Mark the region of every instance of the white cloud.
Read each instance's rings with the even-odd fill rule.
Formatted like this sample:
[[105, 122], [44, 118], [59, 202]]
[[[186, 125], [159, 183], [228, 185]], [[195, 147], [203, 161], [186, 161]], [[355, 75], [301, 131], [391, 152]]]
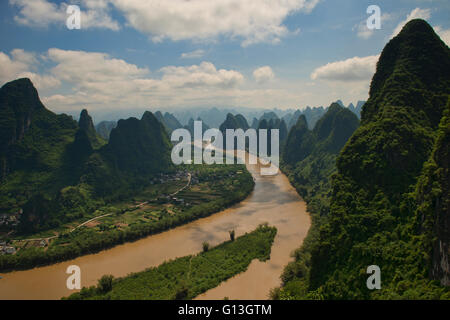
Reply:
[[407, 16], [406, 19], [400, 22], [395, 29], [392, 34], [391, 37], [392, 38], [399, 34], [403, 27], [410, 21], [414, 19], [422, 19], [426, 20], [430, 19], [431, 15], [431, 9], [426, 9], [416, 8], [410, 12]]
[[83, 5], [88, 8], [91, 9], [107, 9], [109, 5], [110, 1], [111, 0], [82, 0]]
[[205, 52], [204, 50], [200, 49], [190, 52], [184, 53], [182, 53], [181, 56], [182, 59], [191, 59], [200, 58], [204, 56]]
[[146, 68], [142, 68], [121, 59], [116, 59], [105, 53], [63, 50], [52, 48], [41, 58], [47, 63], [41, 64], [41, 68], [48, 67], [43, 75], [34, 71], [32, 61], [36, 58], [28, 52], [18, 50], [9, 56], [0, 52], [0, 79], [4, 82], [13, 80], [19, 77], [28, 77], [37, 85], [38, 89], [54, 87], [61, 85], [61, 89], [54, 90], [48, 95], [43, 95], [43, 100], [53, 111], [64, 111], [78, 109], [84, 106], [101, 109], [130, 108], [144, 108], [150, 105], [163, 105], [196, 104], [208, 101], [231, 100], [235, 98], [233, 93], [244, 81], [244, 77], [240, 72], [233, 70], [219, 69], [209, 62], [203, 62], [198, 65], [184, 66], [167, 66], [153, 73]]
[[31, 72], [24, 72], [20, 74], [15, 78], [29, 78], [34, 84], [38, 90], [43, 90], [57, 88], [61, 85], [61, 81], [53, 76], [49, 75], [41, 75]]
[[339, 99], [345, 101], [367, 100], [368, 96], [369, 88], [371, 80], [376, 70], [376, 64], [379, 59], [379, 55], [374, 56], [360, 57], [355, 57], [348, 59], [329, 63], [318, 68], [313, 71], [310, 76], [313, 81], [310, 85], [309, 89], [313, 95], [312, 100], [320, 99], [325, 106], [331, 101], [335, 101]]
[[11, 56], [13, 60], [17, 63], [20, 63], [26, 69], [35, 65], [39, 62], [38, 61], [34, 53], [24, 51], [23, 49], [15, 49], [11, 51]]
[[28, 70], [28, 64], [22, 61], [11, 58], [6, 54], [2, 52], [0, 52], [0, 79], [1, 83], [11, 80], [17, 77], [17, 75]]
[[[293, 107], [316, 104], [329, 105], [330, 102], [338, 99], [347, 100], [364, 100], [367, 96], [367, 88], [369, 81], [349, 82], [318, 81], [314, 84], [299, 80], [284, 81], [276, 76], [271, 82], [270, 88], [256, 87], [254, 81], [246, 81], [244, 77], [238, 70], [222, 69], [209, 62], [204, 62], [188, 66], [169, 66], [156, 70], [151, 70], [99, 52], [72, 51], [53, 48], [39, 55], [20, 50], [7, 54], [0, 52], [0, 80], [11, 81], [20, 76], [29, 76], [38, 88], [43, 102], [50, 109], [56, 112], [68, 112], [88, 108], [92, 110], [116, 110], [200, 106], [220, 105], [224, 106]], [[45, 87], [50, 89], [41, 92]]]
[[51, 75], [39, 75], [34, 72], [38, 63], [38, 60], [34, 54], [25, 51], [21, 49], [14, 49], [10, 54], [10, 56], [0, 51], [0, 85], [12, 80], [26, 77], [31, 79], [38, 89], [45, 89], [57, 87], [60, 85], [60, 81]]
[[207, 0], [78, 0], [63, 2], [58, 4], [53, 0], [9, 0], [11, 5], [18, 8], [19, 12], [14, 18], [17, 23], [32, 27], [48, 27], [52, 25], [64, 26], [67, 18], [66, 9], [68, 4], [79, 4], [82, 10], [81, 29], [100, 28], [119, 30], [121, 25], [111, 17], [110, 10], [113, 6], [124, 16], [128, 25], [143, 33], [147, 34], [153, 41], [158, 42], [166, 38], [176, 41], [181, 40], [213, 40], [220, 36], [241, 39], [243, 46], [261, 42], [276, 43], [289, 34], [297, 34], [298, 30], [290, 32], [283, 23], [288, 15], [298, 12], [309, 13], [321, 0], [221, 0], [217, 1]]
[[111, 0], [115, 7], [122, 11], [130, 26], [148, 35], [155, 41], [160, 41], [166, 38], [173, 40], [210, 40], [222, 35], [233, 38], [237, 37], [243, 39], [242, 44], [244, 46], [259, 42], [277, 42], [289, 33], [288, 29], [283, 24], [284, 19], [290, 14], [297, 12], [309, 13], [317, 4], [320, 0], [272, 0], [268, 1], [254, 0], [223, 0], [219, 1], [203, 0], [192, 0], [188, 1], [182, 0], [148, 0], [144, 1], [138, 0]]
[[15, 21], [20, 24], [29, 26], [33, 26], [46, 27], [51, 24], [56, 23], [63, 23], [66, 18], [65, 10], [67, 5], [63, 4], [57, 5], [46, 0], [37, 0], [33, 1], [23, 0], [10, 0], [10, 4], [20, 8], [19, 15], [14, 17]]
[[209, 62], [203, 62], [199, 65], [195, 65], [187, 67], [177, 67], [171, 66], [162, 68], [161, 71], [164, 75], [161, 79], [172, 87], [178, 88], [183, 87], [213, 86], [226, 87], [234, 87], [242, 82], [244, 78], [242, 74], [236, 71], [223, 69], [217, 70], [213, 64]]
[[450, 29], [443, 29], [442, 27], [438, 26], [434, 28], [436, 32], [440, 37], [447, 45], [448, 46], [450, 46]]
[[51, 71], [55, 76], [62, 80], [77, 84], [81, 84], [91, 82], [110, 82], [120, 80], [128, 80], [140, 78], [148, 74], [149, 70], [145, 68], [140, 68], [123, 60], [111, 58], [108, 54], [104, 53], [64, 50], [53, 48], [48, 50], [48, 58], [57, 64]]
[[89, 10], [85, 11], [81, 10], [81, 29], [100, 28], [105, 29], [109, 29], [115, 31], [119, 30], [120, 28], [119, 24], [111, 18], [107, 12], [103, 10]]
[[311, 79], [316, 80], [325, 80], [341, 82], [370, 81], [376, 70], [376, 64], [380, 56], [376, 55], [377, 56], [360, 57], [356, 57], [341, 61], [329, 63], [314, 70], [311, 75]]
[[66, 11], [68, 4], [79, 4], [81, 7], [81, 29], [100, 28], [115, 30], [120, 30], [120, 25], [109, 16], [109, 4], [110, 0], [81, 0], [73, 1], [67, 4], [63, 2], [58, 5], [56, 3], [46, 0], [9, 0], [10, 4], [18, 8], [20, 12], [13, 18], [16, 22], [22, 25], [33, 27], [41, 27], [46, 28], [52, 25], [59, 25], [65, 27], [67, 16]]
[[253, 75], [254, 78], [257, 83], [264, 83], [274, 79], [275, 77], [275, 75], [271, 67], [269, 66], [264, 66], [254, 70]]

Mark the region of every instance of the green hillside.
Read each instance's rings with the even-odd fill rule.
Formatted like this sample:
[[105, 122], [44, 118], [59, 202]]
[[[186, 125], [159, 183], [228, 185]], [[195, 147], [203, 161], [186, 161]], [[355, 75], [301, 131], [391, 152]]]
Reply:
[[[399, 35], [390, 41], [382, 52], [370, 89], [370, 99], [363, 108], [360, 126], [348, 141], [337, 159], [337, 174], [333, 176], [329, 210], [313, 228], [305, 244], [296, 254], [296, 262], [288, 267], [283, 276], [284, 288], [273, 295], [278, 298], [319, 299], [449, 299], [450, 295], [447, 287], [449, 278], [448, 249], [449, 236], [448, 187], [448, 114], [450, 86], [450, 50], [424, 20], [413, 20], [406, 25]], [[369, 265], [378, 265], [381, 270], [382, 290], [369, 290], [366, 285], [367, 277], [366, 270]]]
[[38, 192], [48, 196], [52, 195], [64, 186], [75, 182], [76, 178], [66, 168], [68, 156], [68, 147], [73, 143], [78, 126], [72, 118], [66, 115], [57, 115], [46, 109], [42, 104], [35, 88], [29, 79], [20, 79], [6, 84], [0, 90], [0, 157], [1, 169], [0, 182], [0, 212], [15, 212]]
[[170, 154], [171, 144], [167, 134], [162, 126], [150, 112], [146, 112], [140, 120], [133, 118], [119, 121], [117, 128], [113, 129], [108, 144], [97, 135], [91, 118], [86, 110], [81, 111], [79, 124], [67, 115], [57, 115], [45, 108], [39, 98], [37, 91], [29, 79], [19, 79], [6, 84], [0, 90], [0, 157], [1, 169], [0, 200], [0, 213], [17, 214], [21, 212], [15, 231], [24, 234], [55, 227], [62, 223], [79, 218], [105, 201], [122, 199], [148, 185], [150, 176], [171, 170]]

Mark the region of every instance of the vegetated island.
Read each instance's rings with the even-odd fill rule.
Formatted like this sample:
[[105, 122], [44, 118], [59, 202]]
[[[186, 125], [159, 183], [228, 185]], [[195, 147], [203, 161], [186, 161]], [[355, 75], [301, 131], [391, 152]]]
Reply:
[[218, 286], [222, 282], [242, 272], [246, 271], [252, 260], [257, 259], [261, 261], [266, 261], [270, 258], [271, 248], [278, 229], [262, 224], [254, 231], [234, 239], [234, 232], [230, 230], [230, 240], [212, 248], [206, 243], [203, 244], [203, 251], [196, 255], [191, 255], [171, 260], [160, 265], [141, 272], [131, 274], [123, 278], [114, 279], [111, 275], [105, 275], [98, 282], [98, 286], [84, 287], [81, 291], [62, 299], [79, 300], [127, 300], [131, 299], [146, 300], [174, 300], [192, 299], [208, 290]]

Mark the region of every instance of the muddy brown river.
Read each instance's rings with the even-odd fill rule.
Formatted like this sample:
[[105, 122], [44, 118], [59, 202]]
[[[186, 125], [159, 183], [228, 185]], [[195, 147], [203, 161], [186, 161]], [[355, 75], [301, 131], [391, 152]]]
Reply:
[[298, 195], [285, 176], [281, 172], [275, 176], [261, 176], [259, 165], [246, 165], [256, 181], [255, 189], [247, 199], [232, 207], [213, 215], [157, 235], [150, 236], [138, 241], [117, 246], [99, 253], [85, 256], [61, 263], [29, 270], [0, 274], [0, 299], [59, 299], [74, 292], [67, 289], [66, 282], [68, 276], [65, 272], [69, 265], [78, 265], [81, 269], [81, 286], [93, 286], [102, 275], [111, 274], [117, 277], [122, 277], [132, 272], [138, 272], [152, 266], [157, 266], [166, 260], [201, 252], [204, 240], [213, 245], [229, 240], [229, 230], [235, 229], [237, 236], [252, 231], [260, 224], [266, 222], [278, 229], [269, 260], [263, 263], [257, 260], [253, 261], [246, 272], [239, 274], [201, 295], [196, 299], [222, 299], [226, 296], [230, 299], [267, 299], [270, 289], [280, 285], [280, 276], [285, 265], [292, 260], [291, 253], [302, 244], [310, 226], [310, 217], [306, 210], [306, 204]]

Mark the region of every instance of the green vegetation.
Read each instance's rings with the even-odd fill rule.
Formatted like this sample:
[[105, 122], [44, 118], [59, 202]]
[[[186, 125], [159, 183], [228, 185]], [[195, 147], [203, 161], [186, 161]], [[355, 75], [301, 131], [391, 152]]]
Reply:
[[[13, 242], [20, 250], [14, 255], [6, 255], [0, 256], [0, 270], [24, 269], [70, 259], [80, 255], [93, 253], [129, 241], [133, 241], [152, 234], [158, 233], [215, 213], [245, 199], [253, 189], [254, 183], [251, 175], [246, 169], [244, 165], [223, 166], [219, 165], [206, 166], [202, 165], [189, 165], [184, 167], [192, 175], [191, 186], [182, 190], [178, 191], [187, 184], [187, 180], [178, 180], [150, 185], [130, 200], [104, 205], [92, 210], [92, 214], [86, 213], [82, 218], [58, 227], [35, 234], [27, 234], [20, 238], [29, 239], [53, 237], [47, 247], [37, 247], [30, 245], [26, 245], [27, 241]], [[92, 223], [73, 230], [77, 225], [90, 219], [104, 215], [108, 215]], [[49, 201], [36, 199], [45, 214], [45, 207], [50, 205]], [[74, 193], [78, 196], [83, 197], [74, 190], [69, 189], [64, 193]], [[176, 195], [167, 200], [167, 195], [174, 193], [179, 191]], [[72, 201], [77, 197], [71, 196]], [[67, 206], [72, 206], [68, 201]]]
[[[19, 79], [3, 86], [0, 90], [0, 180], [0, 213], [2, 217], [0, 228], [0, 236], [19, 250], [15, 255], [0, 255], [0, 270], [25, 269], [73, 258], [80, 255], [92, 253], [115, 245], [169, 229], [216, 212], [244, 199], [253, 189], [254, 181], [244, 166], [190, 166], [176, 167], [171, 163], [170, 154], [172, 146], [165, 128], [151, 112], [145, 112], [141, 119], [131, 118], [119, 121], [111, 132], [107, 144], [95, 131], [92, 119], [86, 110], [82, 110], [78, 125], [70, 116], [56, 115], [43, 106], [36, 90], [29, 79]], [[192, 174], [193, 182], [186, 188], [188, 173]], [[2, 215], [7, 214], [7, 225]]]
[[232, 241], [236, 240], [235, 239], [235, 230], [230, 230], [229, 232], [231, 242]]
[[166, 262], [157, 267], [151, 268], [142, 272], [131, 274], [126, 277], [113, 280], [111, 276], [103, 276], [96, 287], [84, 288], [78, 293], [73, 294], [67, 299], [89, 299], [116, 300], [137, 299], [141, 300], [148, 299], [154, 300], [191, 299], [217, 286], [222, 282], [246, 270], [253, 259], [258, 259], [263, 262], [269, 259], [272, 245], [276, 234], [276, 228], [262, 225], [254, 231], [239, 237], [234, 241], [228, 241], [208, 250], [193, 256], [187, 256]]
[[336, 159], [339, 153], [349, 138], [357, 128], [359, 126], [359, 122], [355, 114], [335, 103], [333, 103], [327, 110], [325, 114], [316, 124], [313, 130], [309, 130], [305, 116], [301, 115], [297, 123], [291, 130], [288, 136], [287, 143], [282, 155], [282, 170], [286, 173], [292, 184], [300, 195], [307, 201], [309, 211], [313, 213], [317, 213], [318, 217], [327, 215], [329, 209], [329, 205], [331, 178], [332, 174], [336, 172]]
[[46, 109], [40, 101], [36, 90], [28, 79], [19, 79], [3, 86], [0, 90], [0, 213], [14, 213], [39, 191], [47, 195], [54, 194], [63, 187], [76, 182], [76, 178], [69, 169], [66, 161], [68, 156], [67, 149], [74, 139], [77, 128], [76, 122], [67, 115], [56, 115]]
[[15, 222], [11, 225], [0, 225], [0, 232], [8, 233], [12, 231], [21, 234], [28, 234], [56, 227], [79, 218], [109, 202], [120, 201], [142, 191], [156, 174], [175, 171], [170, 162], [170, 153], [171, 145], [167, 134], [162, 126], [151, 113], [146, 112], [140, 120], [134, 118], [119, 121], [118, 127], [113, 130], [108, 144], [96, 134], [92, 121], [86, 110], [82, 111], [78, 124], [68, 115], [56, 115], [43, 106], [36, 90], [29, 79], [21, 79], [5, 84], [0, 91], [0, 214], [14, 215]]
[[239, 129], [243, 129], [245, 132], [249, 127], [247, 121], [243, 116], [239, 114], [235, 116], [233, 115], [234, 114], [228, 113], [225, 121], [220, 125], [219, 129], [225, 136], [226, 129], [235, 129], [233, 130]]
[[332, 176], [337, 172], [336, 161], [340, 151], [359, 125], [358, 119], [352, 112], [334, 102], [316, 123], [313, 130], [309, 130], [305, 115], [300, 116], [296, 124], [290, 131], [282, 157], [282, 164], [281, 168], [297, 191], [305, 200], [312, 219], [312, 225], [302, 246], [295, 253], [295, 261], [288, 264], [281, 277], [283, 285], [282, 291], [278, 287], [271, 292], [272, 298], [297, 299], [305, 298], [297, 292], [305, 293], [305, 284], [309, 271], [310, 250], [317, 240], [320, 228], [326, 221], [330, 209], [331, 187]]
[[[255, 117], [256, 122], [252, 128], [257, 130], [262, 129], [267, 129], [268, 131], [267, 138], [268, 144], [268, 153], [270, 156], [271, 140], [271, 129], [278, 129], [279, 131], [280, 148], [283, 147], [287, 137], [287, 127], [285, 121], [278, 118], [275, 113], [271, 112], [272, 113], [266, 113], [260, 118], [262, 119], [258, 122]], [[223, 137], [223, 147], [226, 148], [226, 130], [229, 129], [237, 130], [238, 129], [242, 129], [245, 133], [250, 127], [245, 117], [240, 114], [235, 115], [228, 113], [225, 121], [220, 125], [219, 129], [222, 133]], [[248, 138], [246, 138], [246, 149], [248, 149]], [[235, 138], [235, 146], [237, 146], [237, 138]]]
[[92, 148], [97, 149], [106, 144], [106, 141], [98, 134], [97, 133], [94, 127], [92, 118], [88, 113], [86, 109], [83, 109], [80, 115], [79, 121], [78, 123], [80, 130], [84, 132], [87, 136], [92, 147]]
[[[324, 188], [329, 192], [325, 198], [306, 198], [313, 213], [313, 226], [303, 246], [296, 253], [296, 261], [287, 266], [283, 275], [283, 288], [273, 291], [273, 297], [281, 299], [450, 299], [448, 262], [449, 238], [449, 189], [448, 156], [450, 101], [450, 51], [424, 20], [413, 20], [407, 24], [399, 35], [388, 43], [379, 60], [376, 73], [372, 81], [369, 100], [363, 108], [360, 126], [351, 137], [337, 159], [337, 173], [332, 176], [331, 188]], [[366, 268], [370, 265], [378, 265], [381, 269], [382, 290], [369, 291], [366, 286]], [[314, 189], [312, 184], [306, 183], [305, 189], [310, 189]]]

